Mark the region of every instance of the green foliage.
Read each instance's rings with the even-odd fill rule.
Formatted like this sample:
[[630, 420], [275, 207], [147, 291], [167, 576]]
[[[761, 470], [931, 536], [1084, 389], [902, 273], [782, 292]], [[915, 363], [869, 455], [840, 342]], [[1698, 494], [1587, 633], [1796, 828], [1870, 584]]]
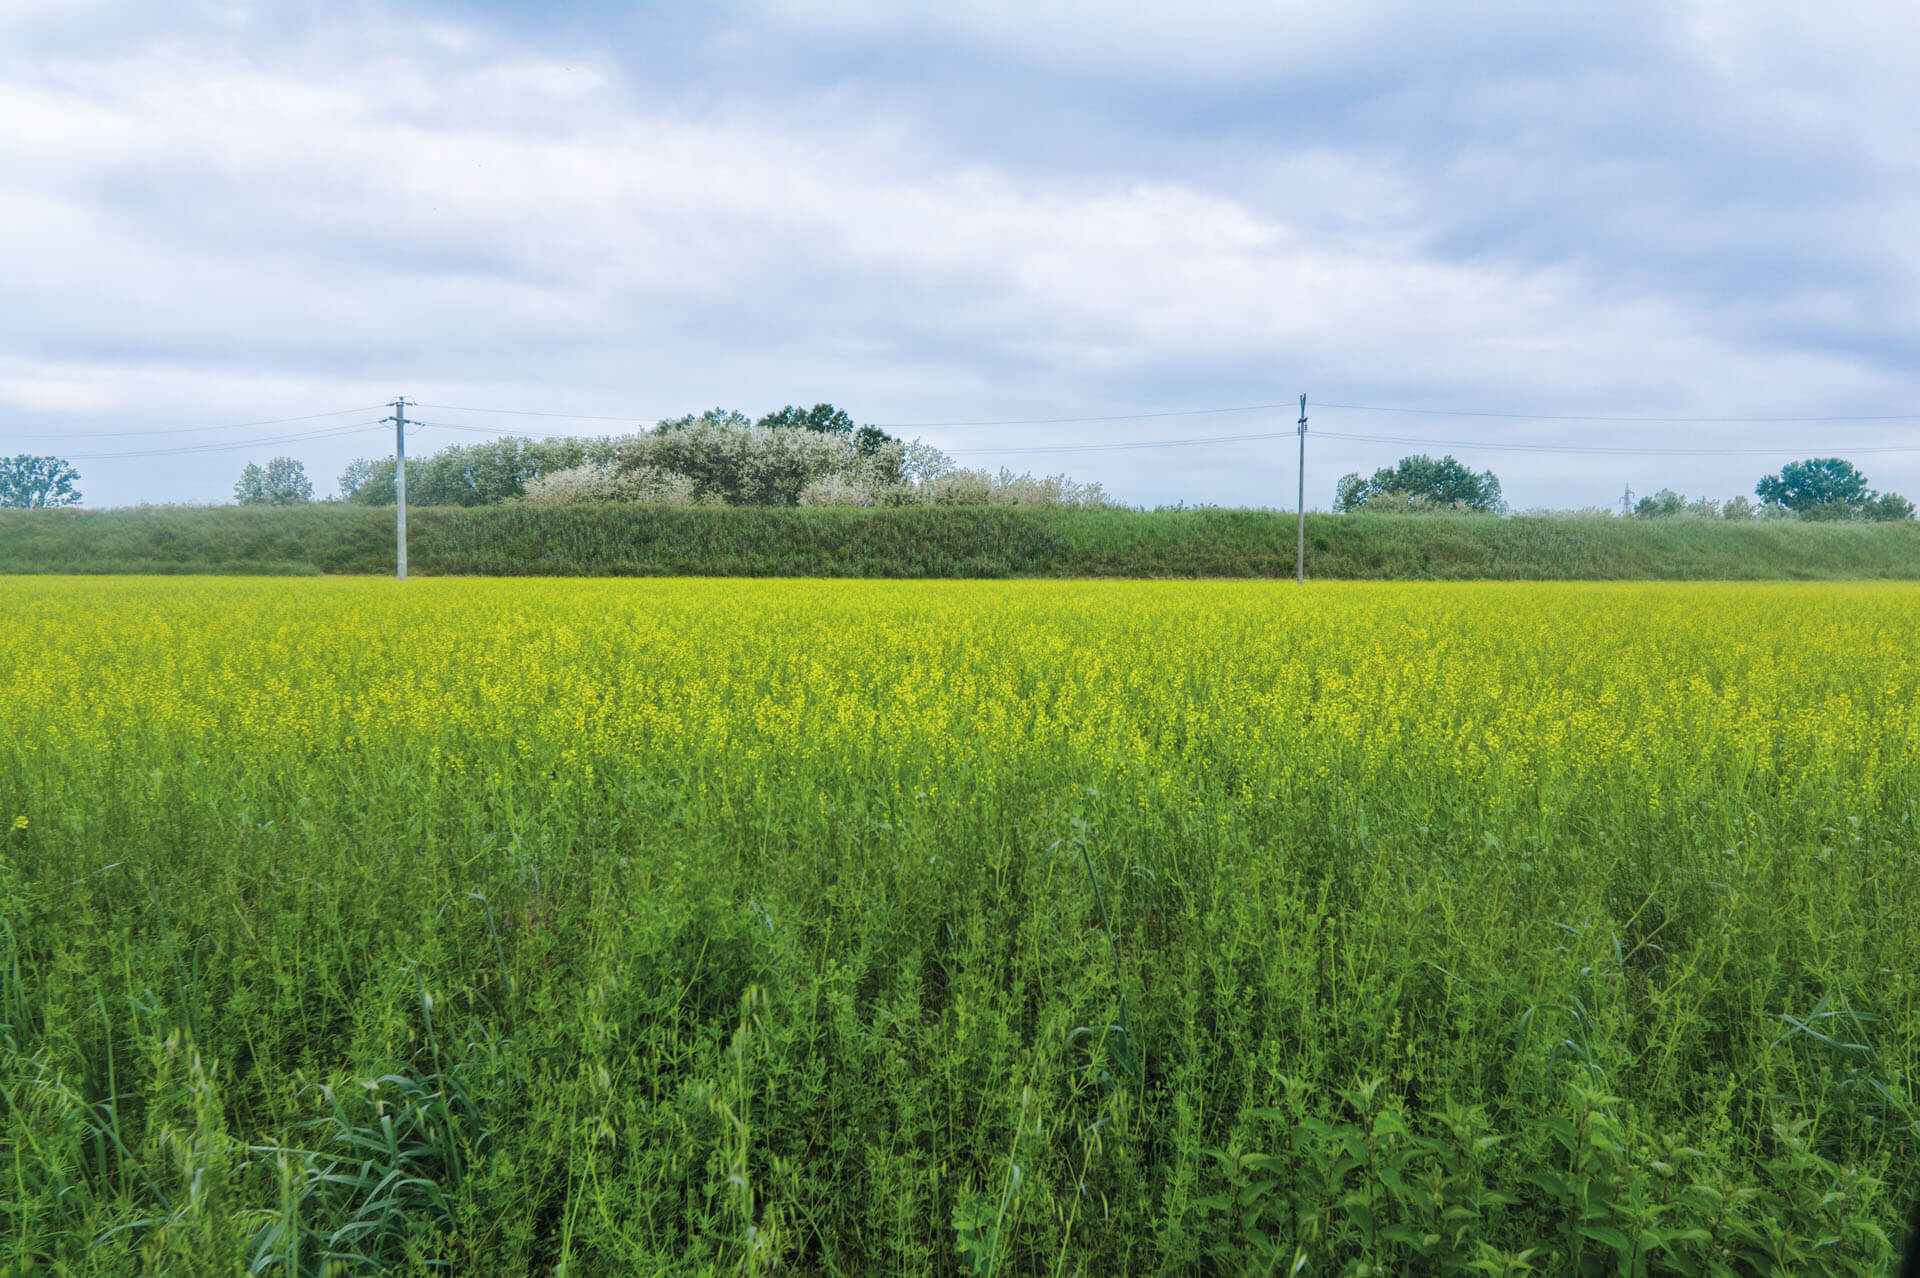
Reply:
[[[1290, 577], [1293, 572], [1293, 514], [1203, 508], [1154, 512], [961, 505], [888, 508], [668, 508], [620, 501], [575, 505], [416, 509], [410, 513], [410, 569], [421, 575], [680, 575], [882, 577]], [[1361, 514], [1308, 516], [1308, 575], [1325, 579], [1783, 579], [1920, 577], [1920, 527], [1913, 521], [1885, 524], [1538, 516], [1486, 517]], [[100, 511], [0, 512], [0, 572], [389, 574], [394, 566], [393, 516], [347, 502], [275, 508], [142, 508]]]
[[807, 410], [790, 405], [760, 418], [754, 425], [769, 429], [795, 429], [842, 435], [851, 438], [856, 428], [856, 423], [848, 413], [828, 403], [820, 403]]
[[1908, 499], [1895, 493], [1876, 494], [1862, 505], [1862, 518], [1876, 522], [1890, 522], [1911, 520], [1915, 518], [1915, 504]]
[[1789, 463], [1776, 474], [1764, 477], [1756, 484], [1756, 495], [1767, 505], [1790, 510], [1804, 519], [1853, 519], [1872, 497], [1867, 480], [1850, 462], [1839, 458], [1820, 458]]
[[1343, 477], [1337, 484], [1335, 510], [1347, 514], [1364, 508], [1377, 511], [1400, 509], [1501, 513], [1505, 509], [1499, 481], [1490, 470], [1475, 474], [1450, 455], [1438, 460], [1422, 455], [1403, 458], [1394, 467], [1378, 469], [1369, 479], [1355, 473]]
[[686, 430], [702, 427], [712, 427], [736, 429], [748, 427], [752, 420], [741, 412], [717, 407], [698, 414], [690, 414], [675, 418], [663, 419], [654, 426], [654, 433]]
[[461, 1225], [454, 1207], [474, 1167], [486, 1157], [496, 1140], [460, 1071], [423, 1079], [391, 1074], [343, 1088], [315, 1088], [328, 1113], [308, 1126], [318, 1148], [258, 1147], [247, 1152], [272, 1166], [280, 1187], [278, 1207], [249, 1242], [251, 1271], [320, 1276], [357, 1272], [383, 1273], [449, 1259], [450, 1236]]
[[686, 481], [696, 501], [737, 506], [795, 506], [812, 485], [833, 477], [878, 488], [900, 482], [903, 456], [897, 445], [890, 454], [862, 455], [850, 431], [774, 428], [698, 422], [669, 430], [658, 430], [624, 441], [608, 469], [613, 476], [674, 477]]
[[1762, 478], [1755, 490], [1767, 509], [1814, 521], [1835, 521], [1900, 522], [1914, 519], [1914, 503], [1899, 494], [1875, 492], [1869, 488], [1867, 478], [1849, 462], [1835, 457], [1789, 463], [1779, 473]]
[[808, 410], [790, 405], [760, 418], [754, 425], [772, 429], [797, 429], [848, 437], [858, 455], [868, 457], [878, 454], [887, 444], [901, 442], [880, 428], [869, 425], [857, 425], [851, 415], [829, 403], [818, 403]]
[[1670, 489], [1663, 489], [1651, 496], [1641, 498], [1636, 504], [1632, 513], [1636, 518], [1676, 518], [1686, 513], [1687, 503], [1684, 497]]
[[1724, 518], [1738, 520], [1753, 517], [1752, 505], [1743, 496], [1727, 503], [1724, 512], [1720, 501], [1704, 496], [1690, 500], [1684, 496], [1670, 489], [1662, 489], [1651, 496], [1641, 498], [1632, 511], [1633, 517], [1644, 519], [1715, 519]]
[[[551, 440], [518, 438], [505, 438], [472, 445], [455, 445], [423, 457], [407, 459], [408, 506], [493, 506], [525, 495], [527, 485], [548, 474], [592, 463], [605, 464], [613, 458], [614, 446], [610, 440], [577, 438]], [[340, 498], [357, 505], [391, 506], [395, 500], [395, 463], [391, 458], [353, 461], [339, 479]]]
[[254, 463], [247, 463], [234, 487], [234, 497], [237, 504], [283, 506], [311, 501], [313, 486], [300, 461], [287, 457], [275, 457], [263, 468]]
[[79, 472], [62, 458], [21, 454], [0, 459], [0, 509], [39, 509], [75, 506], [83, 499], [76, 486]]
[[[942, 584], [16, 581], [1, 646], [16, 673], [0, 770], [0, 1274], [343, 1274], [1399, 1274], [1752, 1275], [1885, 1273], [1910, 1176], [1920, 1021], [1919, 849], [1907, 587], [1532, 587], [1522, 611], [1504, 586], [1293, 588], [1258, 584]], [[254, 693], [261, 670], [293, 687], [333, 669], [353, 695], [288, 710]], [[91, 719], [106, 684], [162, 688], [137, 716]], [[823, 702], [864, 728], [834, 741], [782, 729]], [[1785, 668], [1797, 704], [1831, 708], [1781, 732], [1765, 674]], [[982, 709], [1008, 747], [955, 762], [973, 720], [935, 708]], [[59, 626], [90, 641], [58, 682], [36, 664]], [[1405, 694], [1424, 688], [1434, 750], [1404, 749]], [[1768, 534], [1888, 538], [1898, 530], [1785, 525]], [[851, 634], [876, 655], [868, 678], [834, 645]], [[287, 512], [221, 510], [236, 529]], [[1818, 634], [1855, 659], [1810, 660]], [[1124, 731], [1088, 735], [1095, 704]], [[1249, 734], [1283, 719], [1286, 749]]]

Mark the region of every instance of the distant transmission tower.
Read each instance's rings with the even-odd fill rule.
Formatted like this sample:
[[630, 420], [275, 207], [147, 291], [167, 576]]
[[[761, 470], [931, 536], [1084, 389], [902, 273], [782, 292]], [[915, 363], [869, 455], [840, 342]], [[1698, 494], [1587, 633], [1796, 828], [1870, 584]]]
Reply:
[[1629, 483], [1625, 488], [1621, 500], [1621, 515], [1629, 515], [1632, 511], [1633, 494]]

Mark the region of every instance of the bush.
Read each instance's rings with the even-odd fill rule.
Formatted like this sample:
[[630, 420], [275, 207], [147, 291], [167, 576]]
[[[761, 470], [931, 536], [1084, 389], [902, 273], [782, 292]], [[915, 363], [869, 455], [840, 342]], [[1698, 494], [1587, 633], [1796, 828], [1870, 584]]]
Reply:
[[798, 505], [807, 506], [848, 507], [866, 507], [874, 504], [874, 495], [871, 490], [841, 475], [829, 475], [811, 482], [801, 492]]
[[611, 469], [616, 473], [646, 470], [685, 477], [699, 498], [733, 505], [791, 506], [800, 504], [801, 495], [814, 482], [834, 476], [852, 487], [870, 489], [900, 484], [906, 448], [895, 440], [872, 453], [862, 454], [850, 435], [810, 430], [742, 425], [707, 421], [659, 429], [622, 442]]
[[687, 506], [696, 504], [699, 496], [691, 479], [648, 467], [637, 467], [623, 473], [589, 465], [577, 467], [540, 477], [527, 485], [524, 501], [538, 505], [626, 502], [668, 506]]
[[[617, 446], [611, 440], [578, 438], [543, 440], [509, 437], [473, 445], [456, 445], [407, 463], [408, 501], [423, 506], [471, 506], [492, 504], [525, 496], [527, 485], [547, 474], [591, 464], [605, 466], [613, 460]], [[392, 505], [395, 498], [395, 464], [392, 458], [355, 460], [338, 481], [342, 500], [366, 505]]]
[[1684, 518], [1720, 518], [1720, 504], [1711, 498], [1703, 497], [1691, 500], [1671, 489], [1662, 489], [1651, 496], [1641, 498], [1632, 511], [1633, 517], [1647, 519]]
[[[501, 440], [475, 446], [456, 446], [408, 463], [409, 500], [420, 506], [479, 506], [520, 499], [539, 505], [595, 503], [714, 504], [737, 506], [996, 506], [1046, 508], [1102, 508], [1111, 505], [1100, 485], [1076, 483], [1064, 474], [1045, 476], [959, 469], [943, 452], [921, 441], [902, 442], [823, 403], [807, 411], [790, 406], [753, 424], [741, 413], [723, 409], [662, 421], [651, 431], [621, 439]], [[395, 462], [387, 458], [355, 461], [340, 478], [343, 499], [362, 505], [392, 504]]]

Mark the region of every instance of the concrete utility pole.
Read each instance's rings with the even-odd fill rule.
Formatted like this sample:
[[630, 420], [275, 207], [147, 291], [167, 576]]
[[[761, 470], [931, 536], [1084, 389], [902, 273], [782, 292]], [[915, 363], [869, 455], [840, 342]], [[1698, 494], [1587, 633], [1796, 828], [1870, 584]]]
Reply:
[[395, 489], [397, 517], [397, 580], [403, 582], [407, 580], [407, 522], [406, 499], [406, 468], [404, 446], [405, 421], [404, 410], [406, 402], [403, 396], [393, 401], [396, 435], [395, 455], [396, 459]]
[[1297, 584], [1304, 585], [1304, 486], [1305, 440], [1307, 432], [1306, 393], [1299, 395], [1300, 415], [1298, 422], [1299, 450], [1299, 475], [1296, 568]]

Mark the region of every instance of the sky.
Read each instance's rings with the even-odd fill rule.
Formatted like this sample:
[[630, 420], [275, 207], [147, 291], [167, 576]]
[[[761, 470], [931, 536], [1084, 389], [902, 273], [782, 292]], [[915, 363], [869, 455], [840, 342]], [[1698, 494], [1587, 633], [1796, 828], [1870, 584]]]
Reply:
[[516, 431], [618, 433], [681, 412], [830, 402], [975, 465], [1072, 474], [1131, 504], [1293, 505], [1297, 481], [1296, 396], [1309, 394], [1307, 504], [1327, 507], [1339, 477], [1421, 451], [1495, 470], [1514, 509], [1617, 506], [1624, 487], [1729, 497], [1795, 456], [1849, 455], [1879, 488], [1920, 496], [1920, 76], [1920, 6], [1732, 1], [1605, 4], [972, 2], [302, 4], [0, 0], [0, 450], [70, 457], [89, 506], [226, 501], [244, 464], [296, 456], [326, 493], [347, 461], [392, 450], [386, 400], [419, 400], [409, 455]]

